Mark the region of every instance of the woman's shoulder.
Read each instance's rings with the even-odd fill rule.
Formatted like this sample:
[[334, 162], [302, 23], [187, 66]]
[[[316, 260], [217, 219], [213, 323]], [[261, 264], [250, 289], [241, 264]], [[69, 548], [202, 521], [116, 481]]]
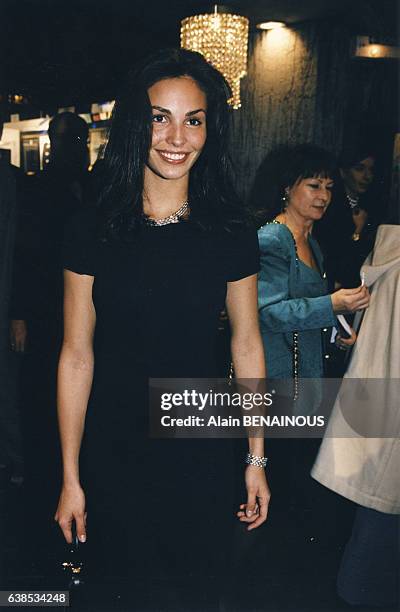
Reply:
[[215, 226], [209, 231], [204, 233], [208, 240], [214, 240], [218, 246], [227, 247], [238, 248], [239, 245], [244, 245], [257, 243], [257, 231], [254, 226], [246, 223], [240, 223], [236, 224], [233, 224], [227, 227], [222, 225]]
[[268, 223], [258, 229], [258, 236], [260, 245], [266, 245], [270, 247], [277, 248], [286, 251], [290, 249], [293, 243], [293, 239], [290, 231], [284, 224], [276, 223]]
[[96, 209], [86, 208], [73, 214], [68, 221], [64, 229], [64, 236], [62, 254], [63, 268], [82, 274], [88, 274], [94, 276], [99, 256], [99, 242], [97, 238], [97, 216]]
[[204, 232], [204, 238], [207, 245], [207, 251], [212, 253], [218, 260], [224, 269], [227, 281], [235, 281], [240, 279], [257, 273], [260, 267], [259, 262], [259, 247], [256, 228], [242, 224], [230, 229], [224, 228], [217, 228], [210, 232]]
[[265, 235], [272, 237], [276, 236], [285, 238], [290, 236], [288, 229], [285, 224], [274, 221], [265, 224], [258, 229], [258, 234]]

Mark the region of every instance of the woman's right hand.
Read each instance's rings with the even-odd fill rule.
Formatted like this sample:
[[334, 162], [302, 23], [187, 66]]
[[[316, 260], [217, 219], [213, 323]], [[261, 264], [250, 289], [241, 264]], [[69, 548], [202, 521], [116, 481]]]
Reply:
[[85, 501], [85, 496], [83, 491], [79, 484], [69, 487], [63, 486], [60, 497], [56, 513], [54, 518], [58, 523], [67, 542], [72, 544], [72, 523], [75, 519], [77, 537], [81, 543], [86, 541], [86, 522]]
[[362, 285], [352, 289], [340, 289], [332, 294], [331, 293], [332, 306], [335, 314], [350, 313], [367, 308], [370, 300], [370, 294], [367, 287]]

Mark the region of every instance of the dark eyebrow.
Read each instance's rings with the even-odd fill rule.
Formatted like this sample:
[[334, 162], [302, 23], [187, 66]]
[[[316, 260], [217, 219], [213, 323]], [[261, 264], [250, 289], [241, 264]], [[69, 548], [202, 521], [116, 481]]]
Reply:
[[[171, 115], [171, 111], [162, 107], [154, 105], [152, 108], [166, 114]], [[194, 110], [187, 113], [186, 114], [185, 116], [192, 116], [198, 113], [198, 112], [202, 112], [206, 115], [206, 111], [204, 109], [200, 108], [195, 110]]]
[[187, 113], [186, 112], [186, 116], [192, 116], [200, 112], [204, 112], [202, 113], [206, 114], [206, 110], [202, 108], [201, 108], [194, 110]]
[[162, 107], [154, 105], [153, 107], [152, 105], [152, 109], [159, 110], [159, 111], [170, 115], [171, 113], [171, 111]]

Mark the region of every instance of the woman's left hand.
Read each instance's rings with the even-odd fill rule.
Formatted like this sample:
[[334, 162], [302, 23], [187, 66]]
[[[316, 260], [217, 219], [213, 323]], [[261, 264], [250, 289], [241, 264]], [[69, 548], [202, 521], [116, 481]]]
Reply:
[[241, 522], [250, 523], [247, 527], [248, 531], [255, 529], [265, 522], [267, 518], [269, 502], [271, 495], [268, 485], [264, 468], [248, 465], [245, 472], [245, 481], [247, 492], [247, 503], [240, 505], [240, 511], [236, 514]]
[[342, 337], [339, 332], [335, 338], [335, 342], [339, 348], [344, 349], [350, 348], [351, 347], [355, 344], [357, 337], [356, 333], [352, 327], [351, 330], [351, 336], [346, 338]]

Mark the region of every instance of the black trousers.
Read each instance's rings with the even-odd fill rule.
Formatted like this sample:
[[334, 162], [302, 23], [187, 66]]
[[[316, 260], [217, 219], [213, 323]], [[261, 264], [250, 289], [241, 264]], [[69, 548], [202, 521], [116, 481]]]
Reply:
[[347, 545], [342, 559], [337, 582], [338, 594], [348, 603], [355, 605], [381, 606], [394, 605], [399, 602], [400, 574], [400, 515], [393, 515], [380, 512], [364, 507], [358, 507], [351, 537]]

